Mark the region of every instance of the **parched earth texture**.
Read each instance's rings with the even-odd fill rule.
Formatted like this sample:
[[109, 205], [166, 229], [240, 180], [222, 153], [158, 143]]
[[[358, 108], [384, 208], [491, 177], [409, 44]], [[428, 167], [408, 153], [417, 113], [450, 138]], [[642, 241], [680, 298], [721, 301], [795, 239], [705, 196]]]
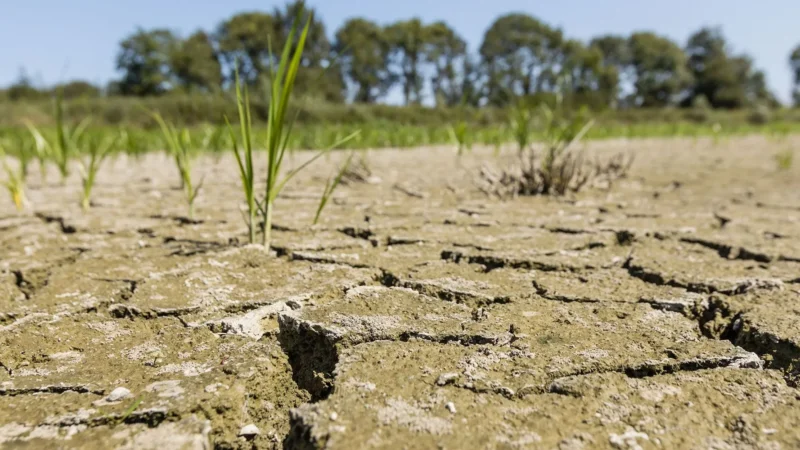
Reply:
[[[497, 160], [490, 149], [478, 149], [457, 159], [452, 148], [370, 151], [373, 181], [340, 185], [317, 226], [311, 224], [321, 191], [345, 152], [322, 158], [291, 182], [278, 200], [271, 250], [247, 244], [238, 174], [233, 157], [199, 157], [195, 163], [195, 179], [204, 179], [195, 220], [188, 220], [176, 170], [165, 154], [109, 161], [99, 178], [90, 212], [78, 208], [80, 182], [77, 173], [63, 186], [52, 172], [43, 184], [34, 170], [28, 193], [30, 208], [17, 214], [5, 197], [0, 204], [0, 448], [239, 449], [262, 448], [331, 449], [391, 448], [404, 449], [800, 449], [800, 177], [797, 169], [778, 173], [773, 156], [800, 141], [747, 136], [715, 144], [705, 140], [620, 140], [589, 143], [586, 151], [601, 158], [621, 151], [636, 154], [630, 175], [610, 187], [600, 185], [578, 195], [497, 200], [475, 189], [481, 165], [503, 166], [514, 158], [510, 148]], [[310, 154], [301, 152], [286, 163], [295, 166]]]

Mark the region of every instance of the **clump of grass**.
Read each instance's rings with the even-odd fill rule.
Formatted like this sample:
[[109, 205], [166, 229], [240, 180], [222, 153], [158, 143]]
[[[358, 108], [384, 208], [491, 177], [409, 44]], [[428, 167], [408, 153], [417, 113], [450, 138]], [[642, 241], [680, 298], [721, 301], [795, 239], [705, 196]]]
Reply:
[[193, 183], [191, 166], [192, 160], [190, 151], [191, 147], [191, 140], [190, 135], [187, 129], [183, 129], [179, 132], [175, 127], [165, 121], [159, 113], [153, 113], [152, 115], [161, 128], [163, 136], [169, 152], [173, 159], [180, 175], [181, 185], [184, 191], [188, 207], [188, 218], [194, 220], [194, 207], [195, 201], [202, 187], [202, 181], [196, 185]]
[[486, 166], [481, 171], [481, 182], [478, 187], [487, 194], [502, 197], [511, 197], [521, 195], [563, 195], [581, 190], [592, 180], [601, 179], [609, 185], [617, 178], [625, 176], [632, 161], [621, 154], [611, 158], [608, 162], [596, 161], [594, 164], [584, 158], [583, 151], [572, 151], [572, 146], [584, 138], [595, 122], [587, 117], [588, 113], [585, 108], [577, 114], [570, 115], [564, 108], [559, 96], [554, 107], [543, 105], [540, 110], [543, 126], [542, 130], [544, 151], [540, 156], [533, 149], [527, 140], [532, 132], [527, 128], [532, 120], [528, 113], [517, 112], [518, 119], [512, 123], [519, 147], [518, 164], [498, 174]]
[[56, 124], [55, 135], [54, 139], [47, 139], [30, 121], [26, 124], [35, 141], [43, 176], [45, 171], [44, 164], [48, 158], [56, 164], [61, 176], [63, 184], [69, 176], [69, 164], [71, 156], [79, 147], [79, 143], [91, 119], [90, 117], [86, 117], [74, 128], [69, 127], [64, 121], [63, 106], [63, 97], [60, 88], [56, 94], [54, 105], [54, 112]]
[[520, 154], [529, 148], [532, 143], [533, 135], [533, 124], [534, 114], [533, 109], [523, 101], [519, 101], [513, 108], [511, 112], [511, 118], [510, 127], [511, 133], [518, 146], [518, 151]]
[[465, 150], [470, 150], [472, 145], [468, 131], [468, 125], [466, 121], [459, 121], [459, 122], [448, 127], [448, 132], [452, 141], [457, 145], [457, 155], [461, 156]]
[[215, 162], [218, 163], [222, 156], [225, 146], [226, 128], [223, 126], [207, 126], [204, 130], [204, 132], [200, 148], [204, 151], [210, 151], [214, 156]]
[[324, 189], [313, 221], [313, 225], [317, 224], [323, 210], [327, 204], [331, 196], [342, 180], [342, 178], [350, 166], [354, 154], [351, 152], [345, 162], [334, 177], [327, 181]]
[[9, 193], [14, 204], [18, 211], [22, 210], [26, 201], [24, 192], [25, 182], [24, 171], [21, 165], [19, 169], [16, 170], [8, 163], [4, 149], [0, 146], [0, 160], [2, 160], [2, 168], [6, 175], [6, 179], [2, 182], [4, 186]]
[[722, 137], [722, 132], [723, 130], [721, 124], [717, 123], [714, 123], [711, 128], [712, 134], [712, 138], [713, 146], [716, 147], [721, 143]]
[[88, 160], [81, 163], [80, 168], [83, 189], [81, 199], [81, 206], [84, 210], [88, 210], [91, 205], [91, 195], [97, 174], [103, 162], [115, 147], [119, 137], [106, 136], [103, 138], [91, 140], [88, 144]]
[[16, 157], [19, 163], [19, 173], [23, 180], [23, 181], [27, 181], [27, 177], [29, 173], [30, 164], [36, 154], [35, 142], [25, 138], [27, 136], [20, 134], [16, 134], [11, 137], [7, 138], [0, 142], [0, 147], [5, 146], [5, 148], [16, 148], [17, 150], [12, 156]]
[[485, 139], [486, 143], [492, 146], [493, 150], [492, 152], [494, 157], [499, 157], [501, 153], [504, 142], [504, 136], [503, 132], [506, 131], [501, 129], [497, 132], [487, 134]]
[[[577, 191], [587, 182], [590, 175], [583, 167], [583, 154], [579, 152], [570, 152], [569, 150], [573, 143], [580, 141], [594, 124], [592, 119], [586, 119], [586, 110], [571, 118], [566, 119], [562, 104], [558, 101], [555, 108], [550, 108], [543, 104], [542, 109], [545, 121], [544, 132], [545, 154], [538, 171], [540, 180], [534, 188], [538, 193], [563, 195], [569, 190]], [[533, 154], [531, 150], [529, 159], [533, 160]]]
[[790, 170], [793, 164], [794, 152], [790, 149], [785, 149], [774, 156], [778, 170], [781, 171], [786, 171]]
[[[255, 180], [256, 176], [253, 165], [253, 142], [252, 119], [247, 87], [242, 87], [237, 69], [235, 76], [235, 86], [240, 128], [239, 140], [226, 117], [247, 205], [247, 215], [246, 219], [249, 229], [249, 239], [251, 243], [255, 242], [257, 219], [258, 215], [262, 219], [260, 223], [263, 247], [269, 248], [271, 241], [272, 218], [276, 199], [289, 180], [321, 156], [333, 148], [346, 142], [356, 136], [357, 132], [337, 141], [330, 147], [321, 151], [281, 177], [281, 169], [297, 115], [288, 118], [292, 94], [299, 69], [312, 18], [310, 13], [303, 28], [298, 31], [298, 25], [304, 12], [304, 8], [299, 8], [288, 35], [277, 66], [270, 65], [270, 73], [266, 135], [267, 169], [264, 197], [259, 199], [255, 192]], [[241, 139], [242, 151], [238, 150]]]
[[127, 130], [124, 128], [120, 127], [119, 132], [119, 140], [118, 144], [127, 155], [132, 157], [137, 160], [140, 160], [148, 150], [145, 139], [140, 135], [132, 131]]

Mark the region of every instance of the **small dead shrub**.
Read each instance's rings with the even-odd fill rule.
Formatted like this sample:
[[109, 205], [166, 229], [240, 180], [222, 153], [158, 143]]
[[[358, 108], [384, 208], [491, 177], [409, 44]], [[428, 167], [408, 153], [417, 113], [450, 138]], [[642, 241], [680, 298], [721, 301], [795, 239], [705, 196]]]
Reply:
[[345, 185], [349, 185], [362, 183], [367, 184], [378, 184], [381, 180], [373, 172], [369, 164], [366, 154], [362, 153], [358, 158], [354, 158], [346, 168], [341, 177], [341, 184]]
[[486, 194], [502, 198], [515, 197], [521, 195], [552, 195], [559, 196], [578, 191], [588, 186], [607, 188], [616, 180], [626, 175], [633, 161], [633, 156], [620, 153], [607, 160], [597, 158], [593, 161], [585, 157], [583, 151], [573, 150], [572, 145], [582, 139], [594, 123], [588, 118], [586, 109], [571, 117], [566, 117], [558, 101], [555, 108], [542, 107], [541, 116], [544, 120], [544, 150], [540, 153], [531, 147], [521, 148], [517, 162], [501, 172], [485, 166], [481, 169], [478, 187]]
[[634, 159], [632, 154], [619, 153], [606, 160], [585, 158], [582, 152], [567, 152], [549, 165], [545, 165], [532, 149], [518, 155], [518, 162], [503, 170], [499, 171], [486, 166], [482, 166], [478, 188], [485, 194], [502, 198], [513, 198], [518, 196], [547, 195], [559, 196], [577, 192], [587, 187], [602, 189], [608, 189], [618, 180], [626, 177]]

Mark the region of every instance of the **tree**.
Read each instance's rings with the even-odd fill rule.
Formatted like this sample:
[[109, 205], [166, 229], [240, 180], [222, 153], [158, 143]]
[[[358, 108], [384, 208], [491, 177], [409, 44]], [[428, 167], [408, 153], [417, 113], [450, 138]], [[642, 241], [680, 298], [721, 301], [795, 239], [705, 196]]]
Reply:
[[793, 51], [790, 56], [789, 61], [793, 76], [794, 82], [792, 92], [795, 105], [800, 106], [800, 45], [798, 45]]
[[356, 88], [354, 100], [361, 103], [372, 103], [384, 96], [394, 83], [396, 79], [389, 69], [389, 44], [386, 39], [383, 28], [373, 22], [360, 18], [355, 18], [347, 21], [336, 31], [334, 47], [342, 73]]
[[485, 83], [482, 82], [485, 78], [484, 68], [476, 59], [469, 55], [465, 55], [461, 60], [460, 68], [455, 72], [457, 73], [451, 95], [451, 105], [458, 103], [476, 107], [480, 106], [482, 101], [485, 96]]
[[170, 77], [169, 58], [176, 44], [177, 40], [171, 31], [164, 29], [156, 29], [147, 31], [140, 28], [121, 42], [116, 63], [116, 68], [123, 73], [119, 86], [121, 95], [145, 96], [161, 94], [169, 88]]
[[[465, 62], [467, 50], [466, 42], [451, 28], [445, 23], [440, 21], [428, 26], [426, 32], [425, 60], [432, 63], [434, 72], [431, 81], [431, 86], [437, 105], [443, 105], [452, 106], [460, 103], [462, 94], [459, 82], [459, 76], [456, 65], [462, 60], [461, 71], [474, 69]], [[472, 74], [462, 74], [467, 78]]]
[[535, 91], [548, 88], [547, 84], [553, 78], [541, 75], [547, 73], [553, 74], [558, 71], [555, 66], [562, 53], [563, 35], [561, 30], [555, 29], [531, 16], [523, 14], [508, 14], [497, 19], [485, 34], [480, 50], [480, 54], [488, 71], [488, 90], [489, 102], [496, 105], [507, 104], [515, 95], [532, 95]]
[[209, 92], [221, 89], [222, 79], [221, 65], [216, 51], [208, 34], [200, 29], [186, 39], [179, 42], [170, 57], [170, 66], [178, 84], [188, 91], [199, 90], [205, 92]]
[[637, 102], [643, 107], [661, 107], [674, 104], [690, 85], [692, 76], [687, 71], [686, 57], [683, 51], [679, 46], [669, 39], [650, 32], [639, 32], [633, 34], [629, 40], [631, 52], [631, 60], [636, 76], [634, 85]]
[[731, 71], [736, 82], [736, 93], [742, 92], [743, 94], [739, 103], [735, 105], [731, 103], [730, 107], [748, 107], [757, 106], [778, 107], [780, 103], [775, 96], [769, 89], [766, 83], [766, 78], [764, 72], [755, 68], [752, 58], [746, 55], [730, 58]]
[[424, 85], [424, 81], [421, 71], [426, 60], [425, 47], [428, 39], [427, 30], [418, 17], [409, 20], [397, 22], [387, 27], [385, 31], [390, 48], [390, 61], [394, 76], [401, 80], [405, 104], [421, 104], [421, 95]]
[[299, 23], [305, 24], [310, 16], [311, 20], [308, 34], [303, 53], [302, 66], [307, 67], [315, 67], [327, 65], [331, 54], [331, 44], [327, 37], [325, 25], [319, 18], [315, 9], [307, 6], [303, 0], [296, 0], [286, 4], [283, 8], [275, 8], [272, 15], [274, 21], [276, 41], [273, 41], [273, 52], [277, 57], [284, 46], [293, 24], [299, 13]]
[[[343, 102], [346, 91], [346, 85], [341, 71], [329, 67], [336, 62], [332, 58], [332, 45], [327, 36], [325, 25], [319, 17], [315, 9], [306, 6], [304, 1], [296, 0], [286, 4], [283, 8], [275, 8], [273, 14], [277, 44], [274, 54], [275, 58], [279, 57], [295, 19], [299, 17], [299, 23], [304, 24], [310, 19], [309, 30], [302, 57], [301, 64], [304, 69], [298, 72], [296, 83], [296, 91], [304, 96], [336, 103]], [[291, 47], [293, 52], [295, 43]], [[277, 64], [277, 60], [272, 61]]]
[[688, 103], [695, 97], [700, 96], [706, 97], [713, 108], [734, 108], [743, 106], [745, 102], [745, 87], [735, 71], [735, 66], [728, 54], [727, 43], [720, 28], [711, 28], [705, 27], [693, 34], [689, 39], [686, 49], [688, 60], [688, 66], [694, 78], [694, 82], [691, 97], [687, 98]]
[[220, 56], [228, 68], [228, 79], [232, 79], [234, 65], [238, 63], [238, 68], [243, 81], [253, 84], [265, 75], [270, 55], [270, 47], [276, 45], [275, 20], [271, 15], [260, 12], [244, 12], [235, 15], [220, 24], [217, 30], [215, 38], [217, 42]]
[[689, 39], [686, 50], [688, 57], [688, 66], [694, 78], [692, 97], [704, 95], [714, 108], [739, 108], [764, 103], [771, 103], [776, 100], [767, 88], [763, 74], [754, 69], [752, 59], [746, 56], [735, 56], [731, 54], [727, 41], [719, 27], [704, 27], [693, 34]]
[[607, 104], [614, 106], [620, 101], [623, 90], [623, 85], [630, 86], [634, 84], [635, 78], [635, 71], [633, 66], [629, 39], [619, 35], [604, 35], [591, 39], [589, 46], [599, 51], [602, 57], [598, 86], [599, 94], [607, 100]]
[[[581, 42], [576, 40], [567, 40], [563, 46], [564, 55], [559, 64], [559, 70], [556, 77], [564, 79], [560, 88], [567, 90], [561, 94], [570, 95], [573, 104], [588, 105], [595, 107], [608, 105], [616, 96], [617, 73], [614, 66], [603, 67], [603, 55], [599, 48], [585, 45]], [[613, 87], [607, 86], [613, 83]]]

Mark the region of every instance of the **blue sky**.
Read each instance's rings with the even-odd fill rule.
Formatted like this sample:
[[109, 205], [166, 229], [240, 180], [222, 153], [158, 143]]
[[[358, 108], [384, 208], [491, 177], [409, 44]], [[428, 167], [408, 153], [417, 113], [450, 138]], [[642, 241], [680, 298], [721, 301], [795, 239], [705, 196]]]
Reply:
[[[315, 7], [328, 27], [329, 35], [349, 17], [363, 16], [383, 24], [417, 15], [426, 21], [445, 20], [467, 39], [473, 51], [479, 46], [484, 32], [496, 16], [513, 11], [526, 12], [565, 30], [570, 37], [585, 39], [608, 32], [624, 34], [640, 30], [653, 30], [677, 40], [682, 46], [693, 31], [704, 25], [721, 25], [735, 52], [747, 52], [767, 74], [770, 87], [784, 102], [789, 99], [791, 79], [787, 61], [791, 49], [800, 42], [800, 27], [796, 24], [800, 13], [800, 1], [796, 0], [672, 0], [668, 1], [638, 0], [566, 0], [558, 1], [512, 0], [308, 0]], [[270, 10], [284, 1], [269, 0], [30, 0], [20, 1], [6, 0], [0, 9], [0, 87], [17, 80], [21, 66], [25, 68], [36, 84], [50, 85], [62, 80], [79, 78], [102, 84], [115, 77], [114, 62], [118, 42], [137, 27], [168, 27], [185, 35], [200, 27], [210, 31], [223, 19], [237, 12], [248, 10]]]

